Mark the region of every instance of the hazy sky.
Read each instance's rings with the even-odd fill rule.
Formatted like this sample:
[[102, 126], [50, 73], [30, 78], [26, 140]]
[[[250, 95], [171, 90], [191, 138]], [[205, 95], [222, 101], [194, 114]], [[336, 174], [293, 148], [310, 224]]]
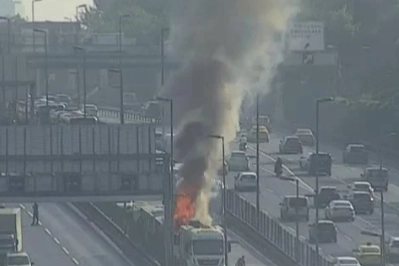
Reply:
[[[48, 20], [63, 21], [66, 19], [63, 17], [69, 17], [73, 19], [76, 12], [76, 6], [83, 4], [92, 4], [93, 0], [43, 0], [40, 2], [35, 2], [35, 20], [37, 21], [42, 20], [40, 21]], [[32, 4], [31, 0], [21, 0], [24, 6], [25, 17], [31, 18], [31, 8]]]

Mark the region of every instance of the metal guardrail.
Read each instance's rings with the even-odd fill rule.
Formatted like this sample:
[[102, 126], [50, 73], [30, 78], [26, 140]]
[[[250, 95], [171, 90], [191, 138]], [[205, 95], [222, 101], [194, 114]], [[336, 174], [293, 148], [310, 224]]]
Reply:
[[[74, 206], [83, 213], [102, 231], [116, 244], [129, 259], [141, 260], [138, 265], [153, 266], [161, 266], [161, 264], [155, 259], [150, 256], [141, 246], [137, 244], [137, 240], [135, 241], [131, 237], [123, 228], [110, 218], [100, 209], [95, 205], [91, 203], [75, 203]], [[138, 259], [137, 254], [139, 257]]]
[[[134, 113], [136, 112], [127, 111], [124, 113], [124, 117], [125, 121], [132, 123], [132, 122], [137, 123], [157, 123], [161, 122], [158, 119], [145, 117], [140, 114]], [[111, 119], [115, 120], [116, 123], [119, 123], [120, 116], [120, 112], [118, 108], [108, 107], [100, 107], [98, 110], [98, 115], [101, 121], [101, 117], [105, 119]]]
[[[290, 231], [276, 219], [272, 217], [266, 212], [262, 211], [259, 218], [259, 229], [257, 229], [257, 215], [256, 206], [243, 198], [232, 190], [228, 190], [226, 200], [227, 209], [228, 213], [246, 224], [251, 230], [255, 230], [258, 234], [293, 261], [296, 261], [296, 237], [294, 233]], [[303, 266], [312, 266], [316, 265], [316, 251], [314, 247], [306, 242], [302, 239], [299, 240], [299, 263]], [[320, 250], [319, 259], [319, 264], [316, 266], [333, 266], [332, 258], [324, 254]]]

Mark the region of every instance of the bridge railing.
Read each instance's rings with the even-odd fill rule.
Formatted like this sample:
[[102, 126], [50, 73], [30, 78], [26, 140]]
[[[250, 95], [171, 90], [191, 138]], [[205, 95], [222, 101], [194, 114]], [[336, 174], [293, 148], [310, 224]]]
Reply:
[[[245, 224], [248, 231], [253, 231], [276, 249], [283, 255], [285, 255], [290, 261], [295, 262], [296, 260], [296, 238], [295, 233], [289, 230], [275, 218], [271, 217], [268, 213], [261, 211], [259, 221], [257, 219], [257, 215], [256, 206], [248, 201], [232, 190], [227, 190], [226, 202], [228, 215], [229, 214]], [[314, 247], [303, 240], [305, 239], [299, 239], [299, 264], [303, 266], [312, 266], [316, 265], [316, 251]], [[316, 266], [333, 266], [332, 258], [324, 254], [320, 250], [319, 259], [319, 264]]]
[[[146, 117], [141, 114], [134, 112], [130, 111], [126, 111], [124, 114], [124, 118], [126, 122], [133, 123], [160, 123], [159, 119], [151, 118]], [[108, 107], [99, 107], [98, 112], [99, 117], [104, 119], [108, 119], [114, 121], [116, 122], [114, 123], [119, 123], [120, 117], [120, 112], [118, 108]]]

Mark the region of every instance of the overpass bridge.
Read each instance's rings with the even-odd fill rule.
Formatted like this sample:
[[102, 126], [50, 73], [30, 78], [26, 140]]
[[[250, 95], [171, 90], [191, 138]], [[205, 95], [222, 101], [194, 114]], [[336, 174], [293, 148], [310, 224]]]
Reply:
[[155, 138], [156, 124], [150, 123], [135, 123], [124, 125], [89, 125], [65, 126], [61, 125], [45, 126], [8, 126], [0, 127], [0, 168], [2, 172], [0, 176], [0, 202], [59, 201], [129, 201], [133, 199], [158, 199], [162, 197], [164, 177], [169, 170], [167, 156], [155, 150]]
[[[143, 55], [125, 53], [121, 54], [113, 52], [105, 53], [93, 53], [87, 52], [86, 57], [86, 67], [92, 69], [105, 69], [118, 67], [120, 61], [124, 68], [161, 68], [161, 54], [141, 54]], [[335, 52], [320, 52], [312, 55], [312, 64], [305, 63], [303, 62], [304, 58], [302, 53], [290, 53], [285, 55], [285, 59], [282, 65], [288, 67], [306, 65], [309, 67], [312, 65], [320, 67], [321, 66], [335, 66], [337, 62], [337, 57]], [[47, 61], [49, 69], [70, 69], [75, 68], [78, 66], [82, 67], [83, 63], [82, 53], [72, 53], [68, 54], [48, 54]], [[28, 65], [32, 68], [41, 69], [45, 67], [46, 62], [46, 58], [44, 54], [28, 54], [26, 57], [28, 61]], [[181, 64], [181, 60], [178, 58], [172, 58], [166, 57], [164, 63], [166, 68], [171, 69], [176, 68]]]

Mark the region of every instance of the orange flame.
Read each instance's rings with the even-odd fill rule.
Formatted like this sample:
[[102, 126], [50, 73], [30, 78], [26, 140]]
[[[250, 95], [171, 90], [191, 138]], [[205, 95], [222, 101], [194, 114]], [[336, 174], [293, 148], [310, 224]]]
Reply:
[[174, 216], [175, 223], [176, 225], [176, 229], [179, 229], [182, 225], [186, 225], [194, 218], [196, 210], [195, 207], [195, 203], [193, 199], [189, 194], [185, 193], [184, 194], [180, 194], [177, 198], [176, 206]]

